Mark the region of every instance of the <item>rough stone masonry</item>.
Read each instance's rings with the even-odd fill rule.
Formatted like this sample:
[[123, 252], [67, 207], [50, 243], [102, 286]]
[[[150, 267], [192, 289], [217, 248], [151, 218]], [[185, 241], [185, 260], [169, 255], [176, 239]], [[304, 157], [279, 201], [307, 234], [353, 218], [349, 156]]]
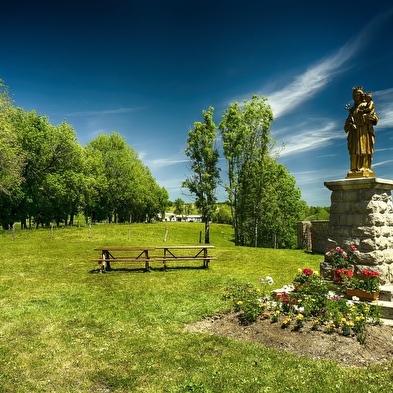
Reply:
[[[355, 274], [365, 268], [371, 268], [380, 272], [381, 283], [386, 284], [392, 283], [393, 279], [393, 205], [391, 191], [393, 187], [393, 181], [379, 178], [348, 178], [340, 180], [325, 182], [325, 186], [332, 191], [330, 213], [326, 251], [338, 246], [348, 249], [351, 244], [355, 244], [358, 250], [355, 254], [356, 263]], [[330, 269], [327, 257], [325, 257], [325, 262], [321, 264], [321, 272], [325, 274]]]

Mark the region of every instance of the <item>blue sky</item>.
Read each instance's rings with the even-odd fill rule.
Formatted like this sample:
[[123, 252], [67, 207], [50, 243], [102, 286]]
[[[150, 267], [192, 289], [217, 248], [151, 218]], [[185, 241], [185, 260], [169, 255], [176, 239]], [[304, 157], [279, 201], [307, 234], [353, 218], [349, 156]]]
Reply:
[[[64, 119], [73, 126], [83, 146], [101, 133], [119, 132], [138, 153], [160, 185], [167, 189], [171, 200], [180, 199], [191, 201], [179, 187], [189, 172], [188, 160], [184, 153], [188, 133], [194, 122], [202, 120], [201, 111], [212, 105], [215, 109], [214, 121], [218, 124], [225, 109], [233, 102], [251, 98], [254, 93], [267, 97], [275, 117], [271, 129], [273, 138], [278, 141], [280, 155], [279, 162], [283, 163], [294, 177], [307, 205], [330, 206], [330, 191], [322, 184], [326, 181], [345, 178], [350, 165], [343, 125], [346, 117], [345, 104], [351, 102], [352, 86], [363, 85], [366, 91], [371, 91], [380, 120], [376, 128], [376, 141], [373, 168], [378, 178], [393, 179], [393, 3], [389, 0], [345, 2], [333, 0], [328, 2], [284, 1], [265, 2], [261, 1], [133, 1], [129, 0], [64, 2], [64, 1], [18, 1], [2, 5], [2, 43], [0, 53], [0, 76], [9, 87], [16, 106], [48, 116], [51, 124], [60, 124]], [[225, 200], [224, 190], [218, 189], [219, 200]], [[225, 162], [221, 173], [225, 179]]]

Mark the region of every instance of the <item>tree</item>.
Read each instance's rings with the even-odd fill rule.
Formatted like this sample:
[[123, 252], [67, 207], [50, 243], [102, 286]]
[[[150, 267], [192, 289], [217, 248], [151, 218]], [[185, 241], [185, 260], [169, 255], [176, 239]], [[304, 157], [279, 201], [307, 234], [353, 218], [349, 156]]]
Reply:
[[156, 182], [148, 168], [143, 165], [137, 154], [117, 132], [110, 134], [101, 134], [86, 146], [87, 172], [89, 185], [86, 198], [88, 202], [85, 209], [86, 213], [94, 220], [108, 219], [109, 221], [122, 222], [129, 221], [140, 222], [157, 218], [159, 214], [163, 212], [168, 202], [168, 195]]
[[23, 172], [24, 181], [22, 185], [23, 199], [18, 209], [21, 215], [20, 219], [24, 225], [29, 218], [30, 226], [32, 218], [38, 224], [49, 225], [51, 221], [66, 223], [69, 216], [71, 224], [74, 216], [79, 210], [84, 187], [82, 156], [82, 149], [77, 140], [76, 134], [72, 126], [63, 121], [60, 125], [54, 127], [46, 116], [38, 115], [33, 111], [29, 112], [17, 107], [14, 117], [14, 125], [17, 131], [18, 139], [26, 157], [26, 161]]
[[257, 245], [261, 247], [290, 248], [295, 246], [297, 242], [296, 237], [296, 222], [299, 221], [304, 210], [304, 201], [301, 200], [301, 193], [300, 189], [296, 187], [296, 181], [282, 164], [278, 164], [275, 159], [270, 157], [268, 167], [264, 174], [264, 183], [269, 192], [264, 193], [265, 197], [261, 203], [262, 216], [260, 229], [257, 241]]
[[294, 218], [300, 216], [298, 203], [300, 199], [300, 192], [295, 186], [294, 180], [286, 170], [284, 166], [278, 164], [273, 153], [275, 142], [271, 137], [270, 130], [270, 125], [273, 120], [273, 115], [270, 108], [266, 103], [267, 99], [254, 94], [251, 101], [244, 100], [242, 106], [236, 102], [230, 105], [225, 111], [219, 126], [222, 138], [224, 155], [227, 161], [228, 175], [228, 182], [226, 186], [235, 234], [235, 244], [259, 247], [287, 247], [292, 243], [294, 232]]
[[250, 233], [253, 231], [254, 246], [258, 237], [259, 223], [261, 216], [261, 203], [264, 194], [267, 190], [262, 180], [262, 175], [265, 170], [266, 163], [273, 146], [270, 134], [270, 126], [273, 116], [270, 107], [266, 105], [267, 98], [261, 98], [257, 95], [253, 95], [251, 102], [244, 100], [242, 107], [236, 101], [225, 111], [219, 126], [223, 142], [223, 149], [228, 167], [228, 183], [226, 188], [230, 205], [235, 233], [235, 245], [243, 244], [252, 240], [246, 241], [245, 236], [249, 237]]
[[177, 198], [174, 202], [174, 214], [178, 215], [182, 215], [184, 211], [184, 202], [181, 198]]
[[193, 175], [186, 178], [181, 187], [187, 188], [195, 197], [195, 205], [202, 216], [202, 219], [205, 225], [205, 243], [210, 243], [210, 222], [215, 211], [216, 195], [216, 190], [219, 179], [219, 169], [217, 165], [219, 156], [218, 150], [215, 146], [216, 134], [216, 126], [213, 120], [214, 107], [209, 107], [207, 111], [202, 111], [203, 122], [195, 122], [193, 129], [188, 132], [187, 146], [185, 150], [186, 155], [190, 158]]
[[228, 205], [220, 203], [219, 205], [218, 203], [217, 209], [215, 213], [213, 218], [215, 223], [226, 224], [232, 224], [232, 220], [230, 208]]
[[8, 93], [8, 89], [0, 78], [0, 194], [10, 195], [14, 191], [18, 189], [23, 179], [22, 172], [24, 165], [24, 155], [20, 145], [18, 142], [13, 120], [14, 112], [14, 108]]

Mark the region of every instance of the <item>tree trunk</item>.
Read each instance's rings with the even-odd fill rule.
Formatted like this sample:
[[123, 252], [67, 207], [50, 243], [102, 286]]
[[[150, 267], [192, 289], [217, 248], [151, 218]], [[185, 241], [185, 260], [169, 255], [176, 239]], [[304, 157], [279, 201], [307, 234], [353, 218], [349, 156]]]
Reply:
[[258, 219], [256, 219], [254, 226], [254, 247], [257, 248], [258, 246]]
[[205, 244], [209, 244], [210, 242], [210, 220], [208, 219], [206, 219], [205, 224]]

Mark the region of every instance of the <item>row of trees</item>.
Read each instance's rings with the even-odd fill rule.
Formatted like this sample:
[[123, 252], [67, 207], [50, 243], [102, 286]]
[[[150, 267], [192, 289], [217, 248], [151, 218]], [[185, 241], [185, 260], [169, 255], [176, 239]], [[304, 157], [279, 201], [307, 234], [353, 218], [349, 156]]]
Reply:
[[188, 134], [186, 154], [190, 159], [192, 173], [183, 184], [196, 198], [196, 205], [201, 212], [205, 225], [205, 242], [209, 242], [209, 224], [216, 208], [216, 188], [221, 182], [218, 164], [219, 160], [219, 150], [217, 146], [217, 131], [221, 132], [222, 150], [227, 166], [227, 181], [223, 184], [228, 196], [236, 245], [243, 245], [257, 247], [293, 247], [296, 243], [296, 223], [304, 214], [307, 205], [301, 199], [301, 193], [294, 179], [282, 164], [277, 163], [274, 151], [275, 142], [271, 137], [270, 127], [274, 115], [266, 103], [267, 99], [254, 94], [251, 101], [244, 100], [241, 106], [237, 101], [224, 111], [220, 124], [216, 126], [213, 121], [214, 107], [202, 112], [204, 122], [196, 122]]
[[147, 167], [143, 165], [137, 154], [118, 133], [100, 135], [84, 148], [79, 144], [73, 127], [65, 122], [55, 126], [50, 123], [48, 118], [13, 106], [6, 87], [0, 79], [0, 223], [5, 229], [18, 220], [24, 225], [47, 225], [52, 222], [72, 224], [75, 216], [81, 212], [91, 221], [104, 220], [119, 222], [130, 221], [139, 222], [152, 219], [165, 212], [169, 197], [167, 191], [158, 185]]
[[[158, 185], [147, 167], [142, 164], [137, 154], [118, 133], [100, 135], [84, 147], [79, 144], [73, 127], [65, 122], [55, 126], [50, 123], [48, 118], [13, 106], [6, 88], [0, 79], [0, 223], [5, 229], [18, 220], [25, 226], [35, 224], [47, 225], [52, 222], [72, 224], [76, 214], [83, 213], [87, 219], [120, 222], [130, 221], [139, 222], [152, 219], [164, 214], [169, 198], [166, 190]], [[291, 247], [296, 244], [295, 222], [304, 217], [307, 207], [293, 178], [282, 164], [276, 162], [275, 141], [271, 139], [270, 126], [273, 119], [272, 111], [266, 103], [267, 99], [254, 95], [251, 101], [244, 100], [242, 104], [235, 102], [226, 109], [218, 126], [213, 121], [214, 107], [202, 112], [202, 122], [195, 122], [193, 129], [189, 131], [185, 153], [189, 157], [192, 174], [181, 184], [195, 196], [195, 206], [202, 216], [205, 223], [205, 242], [210, 243], [209, 225], [213, 217], [223, 223], [228, 221], [227, 209], [217, 209], [216, 189], [219, 185], [224, 186], [227, 193], [236, 244], [257, 247]], [[227, 179], [222, 183], [219, 166], [220, 152], [216, 145], [219, 138], [222, 143], [221, 150], [227, 166]]]

